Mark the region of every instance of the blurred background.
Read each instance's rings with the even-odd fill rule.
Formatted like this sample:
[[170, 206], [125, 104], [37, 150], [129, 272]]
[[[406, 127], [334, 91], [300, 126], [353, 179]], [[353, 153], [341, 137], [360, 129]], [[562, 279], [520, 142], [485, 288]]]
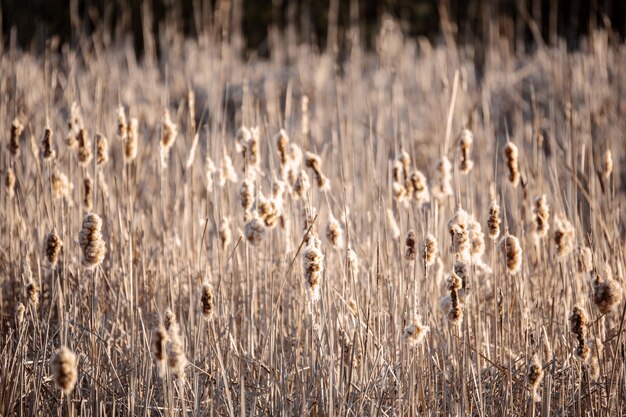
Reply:
[[[370, 49], [383, 16], [388, 15], [399, 21], [406, 36], [424, 36], [433, 41], [445, 36], [463, 44], [473, 44], [479, 48], [491, 36], [508, 39], [515, 51], [525, 53], [540, 41], [553, 46], [561, 38], [569, 49], [578, 49], [583, 38], [597, 28], [607, 28], [611, 41], [619, 42], [624, 36], [626, 17], [626, 0], [465, 0], [461, 1], [443, 0], [313, 0], [309, 1], [267, 0], [97, 0], [93, 1], [61, 0], [0, 0], [2, 42], [5, 48], [12, 44], [33, 52], [43, 52], [48, 38], [59, 44], [76, 43], [82, 33], [92, 35], [105, 44], [132, 41], [139, 57], [145, 52], [147, 34], [158, 40], [163, 31], [172, 29], [189, 37], [210, 33], [239, 44], [242, 54], [268, 55], [268, 34], [271, 28], [297, 36], [297, 41], [316, 45], [321, 48], [336, 47], [339, 53], [351, 35], [357, 31], [359, 41]], [[159, 44], [155, 42], [155, 53], [159, 54]]]

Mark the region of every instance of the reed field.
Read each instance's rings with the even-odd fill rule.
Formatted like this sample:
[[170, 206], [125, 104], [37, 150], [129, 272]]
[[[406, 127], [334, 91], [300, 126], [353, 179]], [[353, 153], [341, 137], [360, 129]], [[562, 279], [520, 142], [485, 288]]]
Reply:
[[598, 29], [575, 50], [538, 43], [536, 50], [521, 55], [495, 33], [484, 46], [484, 64], [477, 66], [474, 46], [457, 44], [444, 28], [440, 42], [405, 36], [396, 20], [383, 18], [371, 49], [361, 44], [358, 29], [348, 31], [344, 48], [320, 48], [298, 41], [291, 31], [269, 30], [267, 58], [241, 52], [240, 38], [225, 39], [213, 30], [184, 38], [172, 27], [163, 27], [158, 38], [145, 37], [146, 53], [138, 58], [131, 42], [114, 42], [98, 33], [61, 46], [52, 40], [41, 55], [7, 44], [0, 58], [0, 416], [626, 416], [625, 318], [626, 148], [626, 46]]

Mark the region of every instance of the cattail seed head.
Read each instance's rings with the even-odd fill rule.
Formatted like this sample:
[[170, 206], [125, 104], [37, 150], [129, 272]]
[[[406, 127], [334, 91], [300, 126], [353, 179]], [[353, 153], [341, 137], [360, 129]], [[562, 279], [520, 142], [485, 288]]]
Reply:
[[83, 205], [87, 211], [91, 211], [93, 206], [93, 184], [92, 180], [88, 177], [84, 177], [84, 188]]
[[303, 169], [297, 176], [295, 182], [293, 186], [293, 196], [296, 200], [304, 198], [310, 188], [310, 181], [308, 176]]
[[16, 307], [15, 310], [15, 320], [17, 327], [19, 327], [23, 324], [26, 309], [23, 303], [19, 302]]
[[343, 246], [343, 230], [340, 224], [331, 212], [329, 215], [329, 220], [326, 229], [326, 238], [334, 248], [339, 248]]
[[419, 170], [414, 170], [410, 177], [411, 187], [413, 191], [413, 198], [417, 204], [418, 208], [429, 202], [430, 202], [430, 195], [425, 175]]
[[453, 216], [448, 223], [448, 228], [451, 238], [451, 250], [454, 255], [466, 260], [470, 258], [471, 243], [469, 233], [469, 223], [471, 220], [471, 215], [461, 208], [458, 208]]
[[51, 362], [52, 374], [56, 384], [66, 395], [70, 394], [73, 390], [77, 381], [77, 372], [76, 355], [63, 345], [62, 347], [57, 350]]
[[478, 263], [480, 261], [485, 250], [484, 235], [480, 223], [475, 220], [473, 216], [470, 216], [468, 223], [468, 235], [470, 242], [470, 254], [473, 260]]
[[54, 159], [56, 155], [56, 151], [53, 148], [53, 144], [52, 142], [53, 138], [53, 134], [52, 130], [48, 127], [46, 127], [43, 134], [41, 144], [41, 155], [44, 161], [50, 161]]
[[168, 335], [179, 331], [179, 326], [177, 318], [175, 313], [168, 307], [165, 312], [164, 315], [164, 328], [168, 331]]
[[218, 230], [221, 248], [223, 252], [228, 248], [232, 240], [232, 235], [230, 227], [230, 218], [227, 216], [225, 216], [220, 223], [219, 230]]
[[106, 137], [99, 133], [96, 136], [96, 159], [97, 165], [102, 166], [107, 162], [109, 158], [108, 151], [108, 141]]
[[437, 240], [432, 234], [428, 233], [423, 242], [422, 247], [422, 259], [425, 266], [432, 266], [435, 262], [435, 260], [438, 254]]
[[588, 321], [587, 314], [583, 308], [579, 305], [575, 305], [572, 310], [569, 320], [570, 331], [576, 335], [585, 334], [586, 330], [586, 326]]
[[243, 153], [247, 148], [248, 143], [252, 137], [252, 133], [250, 129], [245, 126], [241, 126], [236, 133], [235, 137], [235, 141], [236, 149], [237, 153]]
[[166, 109], [163, 114], [162, 131], [161, 140], [160, 145], [161, 167], [166, 168], [170, 150], [177, 138], [178, 133], [177, 126], [171, 119], [170, 113], [168, 109]]
[[233, 165], [232, 160], [225, 152], [221, 162], [221, 170], [224, 180], [225, 181], [229, 181], [233, 183], [238, 182], [238, 177]]
[[255, 211], [245, 225], [244, 233], [246, 238], [248, 242], [255, 246], [259, 246], [261, 243], [265, 234], [266, 228], [264, 221], [260, 218], [257, 212]]
[[460, 160], [460, 167], [459, 169], [462, 174], [467, 174], [473, 167], [474, 163], [471, 159], [471, 149], [473, 142], [473, 136], [472, 132], [468, 129], [464, 128], [461, 132], [459, 140]]
[[417, 347], [422, 343], [430, 329], [429, 326], [422, 324], [421, 316], [416, 315], [411, 322], [407, 324], [403, 330], [402, 335], [403, 340], [413, 347]]
[[16, 117], [11, 124], [10, 135], [10, 140], [8, 146], [10, 152], [13, 157], [18, 157], [20, 153], [20, 137], [23, 131], [24, 127], [20, 121]]
[[605, 265], [605, 270], [606, 272], [604, 280], [601, 277], [597, 272], [596, 275], [592, 282], [593, 296], [593, 302], [602, 314], [607, 314], [613, 311], [616, 306], [621, 302], [623, 290], [621, 286], [617, 281], [613, 279], [611, 269], [609, 265]]
[[500, 219], [500, 207], [497, 201], [494, 197], [491, 201], [487, 223], [488, 227], [488, 234], [491, 239], [495, 240], [499, 237], [501, 220]]
[[55, 229], [46, 236], [45, 243], [45, 257], [51, 266], [55, 267], [58, 261], [63, 245], [63, 244]]
[[71, 202], [69, 198], [70, 193], [73, 188], [73, 184], [70, 183], [66, 175], [56, 170], [52, 174], [50, 179], [53, 198], [56, 199], [64, 198]]
[[512, 235], [508, 234], [503, 236], [499, 243], [499, 248], [505, 259], [508, 272], [511, 274], [516, 274], [521, 270], [522, 262], [522, 249], [518, 239]]
[[562, 215], [556, 215], [554, 221], [554, 238], [556, 246], [557, 257], [562, 258], [566, 257], [573, 249], [575, 236], [575, 230], [571, 223]]
[[530, 387], [535, 401], [539, 401], [541, 399], [538, 395], [537, 390], [543, 378], [544, 373], [538, 356], [535, 352], [531, 358], [528, 364], [526, 376], [526, 382]]
[[15, 196], [15, 189], [16, 179], [15, 174], [12, 168], [8, 168], [6, 173], [5, 180], [5, 186], [8, 198], [11, 199]]
[[283, 168], [287, 166], [290, 158], [288, 153], [289, 137], [284, 129], [281, 129], [275, 137], [276, 147], [277, 145], [278, 157], [279, 163], [281, 167], [281, 174], [283, 169]]
[[256, 210], [259, 216], [263, 221], [266, 227], [271, 228], [275, 227], [277, 224], [282, 212], [280, 201], [278, 201], [273, 198], [265, 198], [264, 193], [259, 192], [255, 205]]
[[40, 290], [38, 286], [35, 282], [32, 281], [28, 283], [26, 287], [27, 297], [29, 304], [35, 307], [39, 304], [39, 302]]
[[127, 130], [125, 135], [126, 139], [124, 145], [124, 159], [126, 163], [130, 163], [137, 157], [139, 140], [139, 123], [137, 118], [131, 118], [130, 123]]
[[451, 183], [452, 179], [452, 175], [451, 172], [452, 166], [448, 158], [444, 155], [438, 163], [436, 164], [435, 169], [436, 174], [435, 179], [435, 184], [432, 191], [434, 197], [440, 201], [442, 201], [449, 196], [453, 195], [453, 191]]
[[261, 158], [259, 150], [260, 135], [261, 135], [259, 127], [254, 127], [250, 129], [251, 136], [247, 145], [247, 156], [249, 160], [250, 167], [256, 171], [260, 171], [260, 166]]
[[124, 106], [120, 105], [117, 111], [117, 135], [119, 140], [126, 140], [129, 129], [126, 118]]
[[239, 192], [242, 207], [244, 210], [244, 212], [248, 212], [252, 206], [254, 201], [254, 185], [252, 181], [247, 178], [242, 181], [242, 183]]
[[549, 222], [550, 208], [547, 202], [546, 194], [542, 194], [535, 199], [532, 211], [533, 215], [532, 232], [536, 239], [544, 238], [548, 234], [549, 226]]
[[346, 270], [350, 272], [353, 278], [357, 278], [359, 269], [359, 260], [356, 253], [352, 248], [348, 247], [346, 254]]
[[327, 190], [329, 187], [329, 181], [322, 172], [321, 165], [321, 158], [317, 155], [310, 152], [305, 152], [305, 166], [309, 168], [313, 171], [315, 180], [318, 187], [323, 190]]
[[519, 170], [518, 155], [518, 149], [516, 145], [512, 142], [508, 141], [504, 149], [505, 161], [507, 167], [509, 172], [508, 178], [511, 184], [515, 187], [519, 184], [520, 176]]
[[308, 238], [308, 242], [302, 254], [302, 263], [304, 271], [305, 282], [311, 300], [315, 301], [319, 299], [320, 293], [319, 286], [320, 284], [323, 267], [324, 256], [320, 249], [319, 239], [315, 238], [315, 235]]
[[167, 363], [170, 369], [178, 378], [182, 379], [184, 376], [184, 370], [188, 363], [184, 351], [182, 339], [180, 335], [180, 329], [177, 327], [172, 327], [169, 332], [169, 336], [166, 351], [167, 349]]
[[213, 290], [212, 286], [207, 282], [203, 284], [202, 289], [201, 304], [202, 302], [202, 312], [203, 316], [206, 320], [210, 320], [212, 316], [214, 311]]
[[82, 265], [88, 269], [93, 269], [102, 263], [106, 252], [105, 242], [102, 238], [102, 234], [101, 230], [102, 226], [102, 219], [96, 213], [88, 213], [83, 218], [82, 227], [79, 233], [79, 243], [83, 254]]
[[416, 245], [417, 241], [416, 234], [414, 230], [409, 230], [407, 237], [405, 241], [405, 259], [408, 261], [413, 261], [416, 259], [417, 249]]
[[158, 327], [153, 330], [153, 353], [157, 366], [158, 373], [160, 377], [164, 377], [165, 373], [166, 355], [166, 348], [168, 340], [168, 335], [166, 330], [163, 325], [159, 325]]
[[85, 128], [81, 128], [78, 133], [77, 137], [78, 147], [78, 160], [80, 165], [84, 167], [88, 166], [92, 159], [91, 141], [89, 138], [87, 130]]

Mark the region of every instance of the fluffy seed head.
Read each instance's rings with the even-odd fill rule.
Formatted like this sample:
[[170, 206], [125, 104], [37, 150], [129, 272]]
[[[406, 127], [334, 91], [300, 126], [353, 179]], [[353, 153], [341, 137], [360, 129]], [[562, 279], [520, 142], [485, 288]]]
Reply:
[[428, 188], [427, 181], [425, 176], [422, 172], [418, 170], [414, 170], [410, 177], [411, 187], [413, 191], [413, 198], [417, 204], [418, 208], [422, 206], [430, 201], [430, 193]]
[[6, 173], [5, 180], [5, 186], [7, 193], [8, 198], [11, 199], [13, 198], [15, 194], [15, 190], [16, 178], [14, 172], [12, 168], [8, 168]]
[[422, 247], [422, 259], [425, 265], [429, 266], [433, 265], [438, 253], [437, 242], [436, 238], [432, 234], [428, 233], [423, 242]]
[[326, 229], [326, 238], [334, 248], [339, 248], [343, 246], [343, 231], [339, 223], [332, 213], [330, 213], [328, 223]]
[[24, 128], [21, 122], [15, 117], [11, 125], [10, 134], [10, 140], [8, 146], [10, 152], [13, 157], [19, 156], [20, 152], [20, 136], [22, 133]]
[[560, 259], [565, 257], [573, 250], [575, 235], [575, 230], [572, 224], [562, 215], [556, 215], [554, 221], [554, 238], [556, 247], [557, 255]]
[[312, 301], [318, 300], [320, 295], [319, 286], [321, 278], [323, 267], [324, 256], [320, 249], [319, 239], [318, 239], [313, 236], [308, 239], [308, 242], [302, 254], [302, 263], [304, 271], [305, 284], [308, 289], [309, 295]]
[[99, 133], [96, 136], [96, 159], [97, 165], [102, 166], [107, 162], [109, 158], [108, 151], [108, 141], [106, 137]]
[[255, 204], [256, 210], [259, 216], [263, 221], [266, 227], [271, 228], [275, 227], [282, 213], [280, 201], [278, 201], [273, 198], [266, 198], [260, 191]]
[[131, 118], [129, 127], [126, 134], [126, 139], [124, 145], [124, 159], [126, 163], [132, 162], [137, 156], [138, 147], [139, 139], [139, 123], [137, 118]]
[[451, 250], [454, 255], [466, 260], [468, 260], [470, 256], [471, 243], [469, 233], [469, 223], [471, 220], [471, 215], [461, 208], [458, 208], [453, 216], [448, 223], [448, 229], [451, 239]]
[[459, 169], [462, 174], [467, 174], [473, 167], [474, 163], [471, 159], [471, 149], [473, 142], [473, 136], [472, 132], [468, 129], [464, 128], [461, 132], [459, 140], [460, 161], [460, 165]]
[[242, 207], [245, 212], [249, 211], [254, 201], [254, 183], [247, 178], [242, 181], [242, 183], [239, 192]]
[[63, 246], [62, 242], [55, 230], [53, 230], [46, 236], [45, 243], [45, 256], [47, 260], [52, 267], [56, 266]]
[[575, 305], [569, 318], [569, 324], [570, 332], [576, 335], [582, 335], [586, 334], [586, 327], [588, 320], [587, 314], [583, 308], [579, 305]]
[[167, 357], [166, 354], [166, 348], [168, 340], [168, 334], [166, 330], [163, 325], [160, 325], [153, 330], [153, 353], [155, 361], [157, 365], [158, 372], [160, 377], [163, 377], [165, 372], [165, 366]]
[[87, 130], [84, 127], [79, 130], [77, 137], [78, 147], [78, 160], [80, 165], [84, 167], [88, 166], [92, 159], [93, 158], [91, 141], [89, 138]]
[[125, 111], [124, 107], [120, 104], [117, 111], [117, 135], [119, 140], [125, 140], [127, 136], [128, 131], [128, 127], [126, 119]]
[[508, 178], [511, 184], [515, 187], [519, 184], [520, 176], [519, 170], [518, 155], [518, 148], [514, 143], [509, 141], [504, 148], [505, 162], [509, 172]]
[[310, 152], [305, 152], [305, 166], [313, 171], [314, 176], [317, 185], [319, 189], [326, 190], [329, 188], [329, 182], [327, 178], [322, 172], [321, 165], [321, 158], [317, 155]]
[[98, 214], [90, 213], [83, 216], [82, 228], [79, 234], [79, 243], [83, 253], [82, 265], [88, 269], [93, 269], [103, 262], [106, 251], [105, 243], [102, 238], [102, 234], [101, 230], [102, 226], [102, 220]]
[[584, 247], [579, 247], [576, 254], [577, 266], [578, 272], [582, 273], [585, 272], [591, 272], [593, 268], [593, 255], [591, 249], [586, 246]]
[[413, 347], [420, 346], [427, 334], [430, 329], [429, 326], [422, 324], [421, 316], [416, 315], [411, 322], [406, 325], [402, 333], [403, 340]]
[[489, 210], [489, 214], [487, 222], [488, 228], [488, 234], [491, 239], [494, 240], [498, 238], [500, 233], [500, 226], [501, 222], [500, 217], [500, 207], [498, 204], [497, 199], [493, 198], [490, 205]]
[[295, 182], [293, 186], [293, 197], [297, 200], [305, 197], [307, 193], [310, 188], [310, 181], [308, 176], [303, 169], [297, 176]]
[[592, 281], [593, 297], [593, 301], [594, 303], [602, 314], [607, 314], [614, 310], [615, 307], [621, 302], [623, 290], [621, 286], [617, 281], [613, 279], [611, 269], [608, 265], [605, 266], [606, 274], [604, 281], [598, 273]]
[[86, 177], [84, 179], [84, 186], [83, 205], [87, 211], [91, 211], [93, 206], [93, 183], [91, 179], [92, 178]]
[[416, 246], [417, 241], [416, 234], [414, 230], [409, 230], [407, 237], [405, 241], [405, 259], [408, 261], [414, 261], [416, 258], [417, 248], [417, 244]]
[[550, 208], [547, 202], [546, 194], [542, 194], [535, 199], [532, 211], [533, 213], [532, 234], [533, 232], [534, 237], [538, 239], [547, 236], [549, 228], [549, 222]]
[[219, 237], [222, 251], [226, 250], [229, 246], [232, 240], [232, 235], [230, 227], [230, 220], [228, 216], [225, 216], [222, 220], [220, 224], [218, 234], [219, 232]]
[[608, 179], [611, 175], [613, 171], [613, 159], [612, 154], [610, 149], [607, 149], [603, 155], [602, 161], [602, 165], [603, 173], [604, 177]]
[[202, 305], [202, 312], [203, 316], [206, 320], [210, 320], [212, 316], [214, 311], [213, 290], [211, 285], [208, 282], [203, 284], [202, 289], [201, 301]]
[[35, 307], [39, 304], [39, 300], [40, 290], [38, 286], [35, 282], [32, 281], [28, 283], [26, 287], [27, 297], [29, 304], [30, 304]]
[[15, 320], [18, 327], [23, 323], [26, 309], [23, 303], [19, 302], [16, 307], [15, 312]]
[[170, 113], [168, 109], [165, 109], [163, 116], [162, 129], [160, 154], [161, 158], [161, 164], [162, 168], [167, 167], [167, 162], [169, 155], [170, 150], [176, 140], [178, 132], [177, 130], [177, 126], [171, 119]]
[[452, 178], [451, 171], [452, 166], [448, 158], [444, 155], [438, 163], [436, 164], [435, 169], [436, 176], [435, 177], [435, 183], [432, 191], [434, 197], [440, 201], [442, 201], [449, 196], [453, 195], [453, 191], [451, 183]]
[[76, 355], [63, 345], [62, 347], [57, 350], [51, 362], [52, 374], [56, 384], [66, 395], [72, 392], [75, 386], [77, 379], [77, 372]]
[[48, 127], [45, 127], [41, 142], [41, 155], [44, 161], [50, 161], [54, 159], [56, 155], [56, 151], [53, 148], [52, 138], [53, 134], [52, 130]]
[[253, 212], [251, 217], [245, 225], [244, 233], [246, 238], [248, 242], [255, 246], [259, 246], [261, 243], [265, 234], [266, 228], [264, 221], [259, 217], [257, 212]]
[[511, 274], [516, 274], [521, 270], [522, 262], [522, 249], [518, 239], [512, 235], [508, 234], [503, 236], [499, 243], [499, 248], [505, 259], [508, 272]]
[[56, 199], [64, 198], [68, 199], [68, 203], [71, 202], [69, 195], [73, 188], [73, 184], [70, 183], [66, 175], [60, 172], [55, 170], [52, 174], [50, 179], [53, 198]]

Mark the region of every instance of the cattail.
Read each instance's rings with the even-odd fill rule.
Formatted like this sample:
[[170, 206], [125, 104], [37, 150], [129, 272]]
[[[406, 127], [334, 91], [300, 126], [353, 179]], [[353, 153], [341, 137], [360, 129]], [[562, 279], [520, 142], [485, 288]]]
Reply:
[[575, 356], [585, 363], [589, 357], [590, 349], [586, 342], [587, 330], [586, 326], [588, 321], [587, 314], [581, 306], [575, 305], [569, 318], [569, 324], [570, 330], [576, 337], [577, 341], [577, 345], [574, 351]]
[[244, 233], [246, 238], [248, 242], [255, 246], [259, 246], [261, 243], [265, 234], [266, 228], [264, 221], [259, 217], [257, 212], [253, 212], [251, 217], [245, 225]]
[[275, 200], [280, 201], [281, 206], [282, 205], [283, 199], [284, 194], [287, 188], [287, 186], [285, 182], [281, 180], [275, 180], [273, 184], [272, 185], [272, 196]]
[[329, 220], [326, 229], [326, 238], [334, 248], [339, 248], [343, 246], [343, 230], [340, 224], [331, 212], [329, 215]]
[[579, 273], [587, 272], [591, 272], [593, 269], [593, 257], [592, 252], [590, 248], [585, 246], [578, 248], [576, 256], [577, 264], [577, 268]]
[[533, 209], [532, 208], [533, 215], [532, 232], [535, 238], [538, 239], [547, 236], [549, 228], [549, 222], [550, 208], [547, 202], [546, 194], [542, 194], [535, 199]]
[[297, 200], [305, 197], [307, 193], [310, 188], [310, 181], [308, 176], [304, 170], [299, 173], [293, 186], [293, 197]]
[[252, 206], [254, 201], [254, 183], [247, 178], [245, 178], [242, 182], [239, 192], [242, 207], [244, 210], [244, 212], [248, 212]]
[[96, 213], [90, 213], [83, 216], [82, 228], [79, 234], [79, 243], [83, 253], [82, 265], [88, 269], [92, 269], [101, 264], [104, 258], [106, 250], [105, 243], [102, 237], [101, 229], [102, 227], [102, 219]]
[[321, 165], [321, 158], [317, 155], [310, 152], [305, 152], [305, 166], [309, 168], [313, 171], [315, 180], [318, 187], [323, 190], [327, 190], [329, 187], [329, 182], [327, 178], [322, 172]]
[[397, 158], [398, 160], [402, 165], [403, 179], [408, 179], [410, 175], [411, 161], [411, 159], [409, 153], [405, 150], [401, 150], [401, 151]]
[[447, 197], [452, 195], [453, 191], [451, 183], [452, 178], [451, 171], [452, 166], [448, 158], [444, 155], [441, 159], [436, 165], [435, 170], [436, 174], [435, 179], [435, 184], [432, 191], [434, 197], [440, 201], [442, 201]]
[[257, 212], [260, 218], [263, 220], [266, 227], [271, 228], [275, 227], [280, 217], [281, 213], [281, 208], [279, 203], [278, 205], [276, 200], [272, 198], [268, 199], [260, 192], [257, 199], [255, 206]]
[[63, 244], [55, 229], [49, 233], [46, 237], [45, 242], [45, 257], [51, 266], [55, 267], [59, 259]]
[[416, 255], [417, 251], [416, 244], [417, 241], [416, 234], [413, 230], [409, 230], [405, 242], [405, 259], [408, 261], [413, 261], [416, 259]]
[[410, 346], [415, 347], [420, 346], [430, 329], [429, 326], [422, 324], [421, 316], [417, 315], [404, 327], [402, 334], [402, 339], [410, 345]]
[[19, 328], [23, 322], [26, 309], [23, 303], [19, 302], [16, 307], [15, 312], [15, 318], [16, 324]]
[[79, 130], [77, 137], [78, 145], [78, 160], [80, 165], [84, 167], [88, 166], [92, 159], [91, 140], [89, 139], [87, 130], [84, 127]]
[[171, 328], [169, 332], [169, 337], [167, 345], [167, 362], [170, 369], [177, 377], [182, 379], [184, 376], [184, 370], [188, 362], [184, 352], [182, 340], [179, 331], [179, 327]]
[[467, 226], [468, 228], [468, 235], [470, 243], [470, 254], [475, 263], [480, 263], [485, 250], [484, 235], [482, 228], [479, 222], [475, 220], [473, 216], [469, 217]]
[[247, 147], [247, 155], [249, 159], [251, 168], [258, 172], [259, 170], [261, 158], [259, 153], [260, 131], [259, 127], [253, 127], [250, 131], [251, 135]]
[[154, 356], [157, 366], [158, 373], [160, 377], [164, 377], [165, 373], [166, 355], [166, 348], [168, 340], [168, 335], [166, 330], [163, 325], [159, 325], [153, 332], [153, 352]]
[[528, 364], [526, 376], [526, 381], [530, 387], [535, 401], [539, 401], [540, 399], [537, 391], [543, 377], [543, 370], [538, 356], [535, 352], [531, 358]]
[[466, 260], [470, 258], [471, 243], [469, 233], [469, 223], [472, 217], [466, 211], [459, 207], [452, 218], [448, 221], [448, 229], [451, 239], [451, 250], [454, 255]]
[[207, 190], [211, 191], [213, 189], [214, 183], [214, 176], [216, 172], [216, 167], [214, 162], [208, 154], [205, 159], [205, 175], [207, 187]]
[[93, 184], [92, 180], [88, 177], [84, 177], [84, 190], [83, 205], [87, 211], [91, 211], [93, 206], [93, 198], [92, 194]]
[[53, 198], [56, 199], [64, 198], [68, 199], [70, 193], [73, 188], [73, 184], [70, 183], [66, 175], [60, 172], [55, 170], [51, 176], [51, 186]]
[[473, 142], [473, 134], [470, 130], [465, 128], [466, 129], [462, 129], [459, 140], [459, 148], [461, 156], [460, 167], [460, 173], [467, 174], [473, 167], [474, 163], [471, 159], [471, 149]]
[[56, 384], [66, 395], [70, 394], [74, 389], [77, 379], [77, 372], [76, 355], [63, 345], [62, 347], [57, 350], [51, 362], [52, 374]]
[[619, 283], [613, 279], [612, 271], [608, 264], [604, 266], [606, 274], [604, 281], [598, 272], [592, 282], [593, 296], [593, 302], [602, 314], [608, 314], [621, 302], [623, 290]]
[[238, 181], [238, 177], [235, 170], [233, 166], [232, 159], [224, 152], [221, 164], [221, 170], [224, 180], [230, 181], [230, 182], [234, 183]]
[[589, 346], [590, 352], [589, 372], [591, 380], [598, 380], [600, 376], [599, 358], [603, 351], [604, 347], [601, 340], [596, 337], [587, 339], [587, 345]]
[[355, 251], [349, 246], [346, 253], [346, 257], [345, 261], [346, 265], [346, 270], [351, 273], [352, 278], [357, 278], [359, 269], [359, 260]]
[[27, 297], [29, 304], [35, 307], [39, 304], [39, 302], [40, 290], [38, 286], [35, 282], [32, 281], [28, 283], [26, 287]]
[[281, 169], [281, 177], [285, 180], [284, 171], [285, 167], [289, 164], [289, 160], [290, 158], [288, 153], [289, 137], [284, 129], [281, 129], [275, 137], [276, 144], [278, 153], [278, 158]]
[[391, 209], [387, 209], [386, 211], [387, 219], [387, 223], [391, 236], [393, 240], [397, 240], [401, 237], [401, 232], [399, 226]]
[[344, 330], [340, 326], [339, 331], [339, 338], [344, 366], [347, 368], [350, 364], [353, 366], [358, 366], [362, 358], [362, 351], [359, 337], [355, 337], [353, 342], [349, 334]]
[[236, 133], [235, 138], [236, 151], [239, 153], [246, 151], [248, 144], [252, 137], [252, 133], [251, 130], [244, 126], [241, 126]]
[[167, 168], [167, 161], [169, 154], [171, 148], [176, 140], [178, 132], [176, 124], [172, 122], [169, 111], [167, 108], [164, 112], [162, 126], [162, 132], [160, 145], [161, 145], [160, 149], [161, 163], [162, 168]]
[[[129, 132], [129, 128], [127, 123], [124, 106], [120, 105], [117, 112], [117, 120], [118, 124], [117, 129], [117, 135], [119, 140], [125, 140]], [[131, 123], [132, 125], [132, 120]]]
[[179, 331], [179, 326], [177, 318], [175, 313], [168, 307], [165, 312], [164, 315], [164, 328], [169, 332], [167, 333], [171, 335], [171, 334]]
[[562, 215], [556, 215], [554, 221], [554, 238], [556, 246], [557, 257], [562, 258], [566, 257], [571, 252], [573, 248], [575, 236], [575, 230], [571, 223]]
[[432, 234], [428, 233], [423, 242], [422, 247], [422, 259], [426, 267], [431, 266], [435, 263], [435, 260], [438, 254], [437, 241], [435, 237]]
[[422, 206], [430, 201], [430, 194], [429, 192], [426, 178], [422, 172], [418, 170], [414, 170], [410, 177], [410, 180], [413, 192], [413, 197], [416, 202], [418, 207]]
[[602, 162], [602, 168], [604, 177], [607, 179], [610, 177], [613, 171], [613, 162], [612, 153], [610, 149], [607, 149], [603, 155]]
[[130, 163], [137, 157], [139, 138], [139, 123], [137, 118], [130, 118], [130, 124], [126, 133], [126, 139], [124, 145], [124, 159], [126, 163]]
[[511, 274], [516, 274], [521, 270], [522, 262], [522, 249], [518, 239], [514, 235], [508, 234], [503, 236], [499, 243], [499, 248], [505, 259], [508, 272]]
[[207, 282], [203, 284], [202, 289], [201, 304], [202, 302], [202, 314], [206, 320], [210, 320], [213, 314], [214, 310], [213, 293], [213, 289], [211, 285]]
[[53, 149], [52, 138], [53, 134], [51, 129], [49, 127], [45, 127], [41, 143], [41, 155], [44, 161], [50, 161], [54, 159], [56, 155], [56, 151]]
[[488, 228], [488, 234], [491, 239], [495, 240], [499, 237], [501, 220], [500, 219], [500, 207], [496, 199], [492, 197], [491, 203], [489, 209], [489, 213], [487, 222]]
[[302, 258], [305, 280], [311, 301], [315, 301], [319, 299], [320, 293], [319, 286], [321, 278], [323, 267], [324, 256], [320, 249], [320, 241], [314, 235], [310, 236], [302, 254]]
[[15, 190], [16, 178], [14, 172], [12, 168], [8, 168], [6, 173], [5, 180], [5, 187], [7, 191], [7, 195], [9, 199], [12, 199], [15, 195]]
[[70, 118], [68, 122], [68, 126], [69, 130], [64, 141], [69, 148], [73, 148], [78, 144], [77, 137], [80, 133], [80, 130], [83, 125], [82, 123], [82, 119], [80, 115], [80, 110], [76, 102], [72, 102], [70, 110]]
[[459, 299], [459, 295], [458, 291], [462, 288], [462, 282], [461, 278], [454, 273], [452, 273], [447, 277], [446, 282], [446, 287], [450, 292], [450, 302], [451, 304], [447, 316], [448, 319], [451, 323], [460, 324], [463, 317], [463, 312], [461, 308], [461, 304]]
[[517, 187], [520, 177], [519, 171], [518, 156], [518, 149], [516, 145], [512, 142], [508, 141], [504, 149], [504, 153], [506, 161], [506, 165], [509, 171], [509, 180], [514, 187]]
[[106, 137], [99, 133], [96, 136], [96, 159], [97, 165], [101, 166], [105, 164], [109, 160], [108, 149], [108, 141]]
[[13, 157], [18, 157], [20, 153], [20, 135], [22, 134], [24, 127], [16, 117], [11, 124], [10, 135], [10, 140], [8, 146], [10, 152]]
[[224, 252], [228, 248], [232, 240], [232, 235], [230, 227], [230, 219], [228, 216], [224, 216], [220, 224], [218, 232], [221, 246], [221, 248]]

